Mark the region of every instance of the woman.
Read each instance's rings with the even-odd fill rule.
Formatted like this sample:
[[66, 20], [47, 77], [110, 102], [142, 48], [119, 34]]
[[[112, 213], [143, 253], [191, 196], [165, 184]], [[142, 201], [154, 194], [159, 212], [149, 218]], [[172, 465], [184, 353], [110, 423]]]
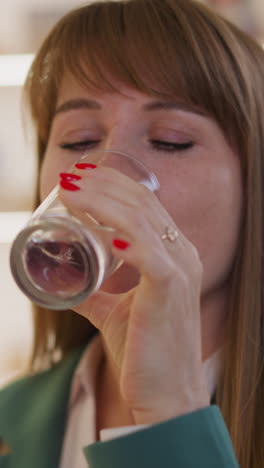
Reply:
[[[118, 231], [112, 250], [125, 264], [104, 283], [100, 291], [71, 311], [59, 312], [35, 310], [35, 343], [32, 361], [33, 375], [4, 389], [0, 399], [0, 432], [6, 453], [0, 460], [0, 467], [108, 467], [225, 467], [260, 468], [264, 463], [263, 398], [262, 209], [264, 124], [263, 111], [264, 54], [260, 46], [232, 25], [203, 6], [190, 0], [132, 0], [98, 2], [71, 12], [57, 24], [42, 46], [32, 66], [26, 85], [26, 93], [37, 131], [40, 162], [40, 198], [44, 198], [61, 178], [60, 200], [76, 215], [86, 210]], [[106, 148], [126, 151], [143, 161], [157, 176], [161, 185], [159, 199], [150, 191], [116, 171], [109, 174], [101, 168], [78, 168], [74, 181], [66, 171], [83, 153]]]

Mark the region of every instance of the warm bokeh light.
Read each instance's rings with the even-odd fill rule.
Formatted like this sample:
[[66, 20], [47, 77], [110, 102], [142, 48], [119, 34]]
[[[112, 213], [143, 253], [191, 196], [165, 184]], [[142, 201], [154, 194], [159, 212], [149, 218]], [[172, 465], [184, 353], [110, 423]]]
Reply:
[[0, 86], [22, 86], [24, 82], [30, 66], [33, 60], [34, 54], [22, 54], [18, 55], [0, 55]]
[[21, 212], [0, 212], [0, 227], [1, 225], [0, 233], [0, 244], [5, 243], [11, 243], [21, 228], [25, 225], [29, 218], [31, 213], [29, 212], [25, 212], [19, 211]]

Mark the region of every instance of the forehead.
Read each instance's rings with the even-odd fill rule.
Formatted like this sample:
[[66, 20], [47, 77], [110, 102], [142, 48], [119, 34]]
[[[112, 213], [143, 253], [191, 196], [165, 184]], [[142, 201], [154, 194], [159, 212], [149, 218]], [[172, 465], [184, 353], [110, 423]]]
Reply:
[[155, 111], [174, 110], [183, 111], [203, 116], [207, 114], [204, 110], [187, 102], [180, 96], [163, 97], [148, 93], [130, 86], [117, 80], [112, 79], [111, 83], [112, 89], [98, 88], [92, 87], [81, 83], [71, 75], [67, 74], [62, 81], [58, 96], [55, 114], [76, 109], [82, 109], [99, 110], [103, 108], [105, 103], [116, 105], [124, 103], [138, 105], [145, 111]]
[[103, 85], [95, 87], [96, 86], [90, 86], [89, 83], [82, 83], [76, 78], [71, 74], [66, 74], [63, 78], [60, 86], [58, 92], [57, 104], [59, 105], [67, 99], [84, 95], [90, 96], [95, 98], [99, 100], [109, 96], [118, 96], [129, 99], [133, 99], [137, 96], [141, 96], [147, 98], [148, 94], [141, 91], [117, 80], [112, 78], [111, 81], [111, 87], [103, 86]]

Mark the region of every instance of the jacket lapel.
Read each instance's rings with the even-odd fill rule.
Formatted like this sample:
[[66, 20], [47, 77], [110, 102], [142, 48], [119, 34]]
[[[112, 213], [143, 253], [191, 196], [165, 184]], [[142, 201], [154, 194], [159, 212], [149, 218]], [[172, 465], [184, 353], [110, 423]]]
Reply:
[[0, 392], [0, 435], [2, 451], [0, 458], [0, 468], [52, 468], [58, 468], [66, 423], [67, 409], [73, 373], [84, 349], [83, 345], [68, 356], [61, 362], [49, 370], [26, 378], [12, 384]]

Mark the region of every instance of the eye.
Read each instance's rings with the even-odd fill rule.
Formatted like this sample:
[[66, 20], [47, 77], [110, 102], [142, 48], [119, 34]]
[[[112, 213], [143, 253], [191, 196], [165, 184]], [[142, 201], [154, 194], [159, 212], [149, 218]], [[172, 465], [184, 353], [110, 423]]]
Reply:
[[100, 142], [100, 140], [82, 140], [84, 141], [80, 141], [69, 143], [64, 143], [60, 145], [59, 144], [60, 148], [71, 151], [76, 151], [76, 152], [80, 151], [81, 152], [86, 150], [91, 149], [97, 146]]
[[185, 151], [191, 149], [194, 145], [193, 141], [188, 141], [183, 143], [179, 143], [166, 141], [160, 140], [155, 140], [151, 139], [150, 142], [154, 150], [158, 151], [169, 152], [174, 152]]

